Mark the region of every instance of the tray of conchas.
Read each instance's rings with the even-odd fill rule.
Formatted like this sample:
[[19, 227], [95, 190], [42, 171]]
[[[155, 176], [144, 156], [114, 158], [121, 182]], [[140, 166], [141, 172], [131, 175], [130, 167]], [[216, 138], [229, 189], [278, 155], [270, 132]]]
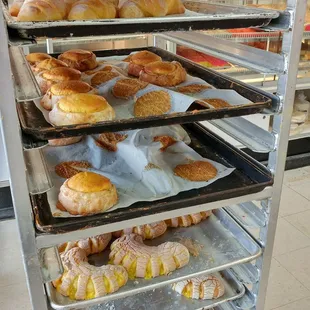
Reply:
[[53, 309], [79, 309], [98, 304], [109, 309], [146, 309], [139, 306], [142, 299], [144, 306], [149, 299], [148, 309], [174, 309], [176, 305], [184, 310], [206, 308], [231, 300], [239, 298], [244, 294], [245, 290], [243, 286], [229, 270], [230, 267], [250, 261], [260, 256], [262, 251], [258, 245], [229, 215], [225, 210], [217, 210], [198, 213], [130, 228], [116, 232], [103, 234], [86, 239], [59, 245], [59, 250], [64, 269], [63, 274], [57, 279], [50, 283], [46, 284], [47, 294]]
[[131, 49], [109, 50], [93, 52], [82, 50], [71, 50], [59, 55], [50, 55], [39, 53], [33, 53], [26, 56], [28, 62], [44, 97], [33, 101], [18, 102], [17, 108], [20, 121], [23, 131], [34, 138], [43, 140], [77, 136], [100, 133], [184, 123], [259, 113], [266, 109], [278, 106], [279, 98], [273, 95], [257, 89], [194, 63], [184, 58], [155, 47], [150, 47], [142, 49]]
[[2, 0], [2, 8], [7, 23], [10, 36], [26, 38], [47, 37], [65, 37], [99, 35], [108, 35], [132, 33], [145, 33], [169, 31], [181, 31], [205, 29], [233, 28], [268, 25], [271, 20], [279, 16], [278, 11], [270, 11], [263, 9], [239, 6], [219, 5], [211, 4], [204, 1], [193, 1], [169, 0], [165, 1], [157, 0], [73, 0], [64, 1], [60, 0], [46, 0], [42, 1], [26, 0], [16, 0], [9, 6], [6, 0]]

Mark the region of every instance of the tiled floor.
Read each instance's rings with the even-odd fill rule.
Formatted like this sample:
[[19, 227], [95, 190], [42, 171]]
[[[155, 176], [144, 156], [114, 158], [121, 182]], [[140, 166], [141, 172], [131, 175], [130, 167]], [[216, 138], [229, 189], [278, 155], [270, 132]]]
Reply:
[[[274, 250], [267, 296], [265, 310], [310, 310], [310, 188], [310, 167], [285, 172], [285, 176]], [[30, 310], [31, 308], [26, 286], [15, 221], [8, 221], [0, 222], [0, 245], [1, 253], [5, 253], [5, 255], [0, 255], [0, 309], [3, 310], [11, 309], [16, 310]]]

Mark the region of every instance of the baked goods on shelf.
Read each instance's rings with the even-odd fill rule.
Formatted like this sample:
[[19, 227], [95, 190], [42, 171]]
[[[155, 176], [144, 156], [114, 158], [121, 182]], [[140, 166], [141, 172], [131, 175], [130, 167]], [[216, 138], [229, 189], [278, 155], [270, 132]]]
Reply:
[[176, 175], [186, 180], [199, 182], [202, 181], [208, 181], [213, 178], [216, 177], [217, 173], [217, 169], [210, 163], [206, 161], [192, 161], [192, 162], [184, 164], [177, 165], [174, 169], [175, 176]]
[[11, 16], [16, 17], [17, 17], [18, 13], [19, 13], [20, 9], [23, 4], [25, 0], [14, 0], [12, 4], [9, 9], [9, 12]]
[[109, 233], [105, 233], [107, 234], [103, 234], [72, 242], [68, 242], [61, 244], [58, 248], [59, 252], [62, 253], [67, 252], [73, 248], [77, 247], [85, 251], [87, 256], [91, 255], [92, 254], [96, 254], [102, 252], [108, 245], [111, 240], [113, 234]]
[[166, 113], [170, 111], [171, 107], [171, 101], [169, 93], [165, 91], [159, 90], [161, 91], [152, 91], [147, 93], [143, 95], [137, 99], [134, 105], [134, 115], [137, 117], [143, 117], [161, 115]]
[[56, 165], [55, 168], [55, 173], [59, 176], [67, 179], [72, 177], [77, 174], [81, 172], [80, 169], [83, 169], [92, 168], [92, 166], [89, 162], [85, 161], [65, 161], [67, 162], [62, 162]]
[[114, 85], [112, 89], [113, 94], [116, 98], [127, 99], [133, 96], [140, 90], [145, 88], [148, 84], [147, 82], [144, 82], [137, 79], [132, 79], [126, 78], [128, 79], [121, 79], [117, 81]]
[[158, 246], [148, 246], [143, 243], [143, 239], [141, 236], [134, 234], [128, 234], [116, 239], [111, 245], [111, 251], [109, 257], [112, 264], [124, 266], [128, 272], [129, 279], [137, 277], [149, 279], [162, 275], [166, 275], [173, 271], [182, 267], [188, 264], [190, 256], [188, 249], [180, 243], [172, 242], [167, 242], [163, 243]]
[[62, 138], [58, 139], [48, 140], [50, 146], [56, 146], [54, 147], [63, 146], [74, 144], [80, 142], [82, 140], [82, 136], [78, 136], [80, 137], [76, 137]]
[[155, 142], [160, 142], [162, 145], [163, 146], [159, 149], [163, 152], [169, 147], [177, 142], [173, 137], [166, 135], [162, 135], [160, 136], [155, 136], [153, 140]]
[[173, 228], [180, 227], [189, 227], [189, 226], [198, 224], [202, 221], [209, 217], [212, 213], [211, 211], [206, 211], [198, 213], [182, 216], [166, 220], [165, 221], [168, 227], [175, 227]]
[[54, 281], [53, 284], [57, 291], [64, 296], [67, 296], [71, 299], [82, 300], [86, 300], [107, 295], [116, 291], [127, 283], [128, 277], [126, 270], [122, 266], [108, 265], [104, 265], [99, 267], [91, 265], [88, 263], [86, 251], [77, 247], [76, 247], [64, 253], [61, 257], [64, 269], [64, 272], [61, 277]]
[[80, 93], [78, 94], [73, 94], [62, 98], [54, 105], [52, 110], [49, 113], [49, 118], [51, 123], [56, 126], [70, 125], [75, 124], [94, 123], [104, 121], [112, 120], [115, 118], [115, 114], [114, 110], [104, 98], [100, 96], [91, 94], [84, 94]]
[[142, 237], [143, 240], [148, 239], [153, 239], [158, 237], [162, 235], [166, 232], [167, 228], [165, 221], [161, 221], [153, 223], [149, 224], [146, 224], [129, 228], [114, 232], [113, 231], [113, 236], [117, 238], [121, 237], [121, 236], [133, 233], [138, 235]]
[[91, 172], [80, 172], [64, 182], [60, 189], [60, 192], [58, 197], [59, 201], [58, 208], [63, 208], [63, 210], [75, 215], [88, 215], [106, 211], [116, 204], [118, 199], [116, 188], [109, 179], [99, 174]]
[[164, 1], [160, 0], [156, 1], [150, 0], [127, 0], [121, 7], [119, 11], [119, 16], [122, 18], [132, 18], [155, 17], [160, 17], [168, 15], [177, 14], [182, 14], [185, 12], [185, 8], [180, 0], [168, 0]]
[[66, 51], [58, 56], [58, 59], [64, 62], [70, 67], [78, 70], [82, 72], [84, 71], [91, 70], [97, 67], [98, 65], [97, 61], [96, 60], [96, 56], [93, 52], [85, 50], [79, 49], [74, 49]]
[[40, 62], [35, 66], [33, 71], [36, 73], [36, 74], [46, 70], [50, 70], [57, 67], [67, 67], [69, 66], [65, 63], [57, 59], [52, 57], [44, 60]]
[[187, 75], [186, 71], [179, 62], [174, 61], [170, 62], [159, 61], [153, 62], [146, 65], [144, 67], [140, 73], [140, 80], [156, 85], [165, 87], [169, 87], [178, 85], [186, 80]]
[[225, 291], [224, 285], [221, 279], [213, 275], [204, 275], [200, 276], [178, 282], [173, 284], [172, 287], [176, 292], [188, 298], [193, 299], [200, 299], [204, 300], [211, 299], [215, 299], [219, 298], [224, 295]]
[[216, 109], [228, 107], [231, 107], [231, 105], [226, 101], [222, 99], [216, 98], [205, 98], [207, 99], [203, 99], [201, 100], [207, 103]]
[[31, 53], [26, 56], [26, 59], [31, 67], [32, 71], [35, 71], [35, 67], [41, 62], [47, 59], [53, 58], [51, 56], [45, 53]]
[[50, 88], [43, 97], [40, 102], [44, 109], [49, 110], [51, 110], [53, 107], [57, 102], [59, 100], [63, 97], [73, 94], [82, 93], [93, 94], [97, 94], [97, 90], [92, 87], [88, 84], [82, 81], [78, 80], [74, 80], [72, 81], [66, 81], [55, 84], [50, 87]]
[[91, 77], [91, 81], [90, 82], [93, 87], [95, 87], [107, 82], [119, 76], [119, 74], [115, 72], [111, 71], [98, 71]]
[[185, 94], [189, 94], [198, 93], [205, 90], [210, 89], [212, 88], [208, 85], [204, 84], [189, 84], [191, 85], [181, 86], [176, 88], [177, 91]]
[[144, 67], [146, 65], [150, 63], [158, 61], [162, 61], [161, 57], [151, 52], [147, 51], [141, 51], [134, 54], [131, 54], [128, 59], [129, 61], [128, 70], [128, 74], [134, 76], [139, 77], [141, 71]]
[[116, 152], [118, 148], [117, 149], [117, 144], [120, 142], [124, 141], [127, 137], [129, 135], [117, 133], [101, 133], [96, 140], [96, 144], [102, 148], [103, 148], [111, 152]]

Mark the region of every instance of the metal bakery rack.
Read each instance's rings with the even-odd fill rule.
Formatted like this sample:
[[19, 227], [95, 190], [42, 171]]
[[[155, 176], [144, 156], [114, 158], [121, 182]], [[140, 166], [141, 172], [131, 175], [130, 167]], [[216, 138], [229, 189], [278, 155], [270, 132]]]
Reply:
[[[55, 309], [208, 309], [221, 310], [254, 309], [263, 310], [267, 286], [281, 192], [295, 88], [306, 1], [289, 0], [285, 11], [264, 10], [250, 7], [210, 4], [205, 1], [186, 1], [186, 7], [196, 13], [183, 17], [152, 18], [140, 20], [27, 23], [17, 23], [7, 14], [7, 2], [2, 2], [3, 14], [0, 19], [5, 26], [0, 28], [1, 46], [0, 122], [10, 174], [10, 182], [22, 248], [24, 264], [32, 306], [34, 310]], [[74, 218], [54, 218], [49, 210], [47, 192], [53, 187], [42, 149], [48, 144], [45, 139], [122, 129], [131, 129], [162, 125], [161, 119], [150, 119], [143, 123], [112, 125], [107, 129], [102, 125], [95, 129], [83, 128], [79, 131], [75, 128], [68, 128], [67, 132], [56, 133], [37, 117], [31, 101], [40, 96], [40, 92], [26, 63], [24, 54], [33, 51], [43, 51], [57, 54], [74, 47], [97, 50], [106, 55], [128, 54], [129, 50], [139, 47], [149, 48], [169, 59], [175, 59], [175, 43], [208, 52], [255, 71], [278, 74], [276, 95], [272, 94], [195, 64], [183, 58], [178, 58], [188, 71], [214, 83], [220, 88], [233, 88], [254, 103], [253, 108], [225, 110], [214, 113], [196, 112], [165, 121], [165, 124], [181, 124], [191, 137], [193, 148], [201, 154], [236, 169], [231, 175], [205, 188], [183, 192], [173, 197], [149, 203], [137, 203], [127, 208], [88, 217]], [[57, 248], [58, 244], [142, 224], [207, 210], [214, 210], [210, 218], [203, 223], [177, 232], [187, 237], [194, 237], [203, 245], [206, 253], [192, 259], [192, 263], [169, 276], [158, 277], [152, 280], [133, 281], [114, 294], [86, 301], [73, 301], [58, 294], [50, 283], [63, 272]], [[197, 30], [251, 27], [266, 27], [283, 32], [282, 52], [278, 54], [260, 50], [217, 37], [208, 37]], [[208, 301], [193, 301], [177, 295], [170, 290], [170, 284], [176, 281], [211, 272], [222, 277], [227, 292], [220, 299]], [[241, 141], [253, 151], [268, 153], [268, 165], [264, 166], [243, 152], [237, 149], [205, 127], [205, 119]], [[274, 117], [271, 131], [264, 130], [248, 122], [239, 115], [261, 113]], [[174, 232], [169, 232], [153, 242], [176, 239]], [[92, 257], [94, 264], [105, 262], [105, 258]]]

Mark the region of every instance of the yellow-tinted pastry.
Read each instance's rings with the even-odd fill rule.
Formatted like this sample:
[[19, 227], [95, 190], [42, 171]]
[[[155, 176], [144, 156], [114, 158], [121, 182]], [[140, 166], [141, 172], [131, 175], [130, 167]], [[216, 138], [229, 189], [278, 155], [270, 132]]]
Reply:
[[40, 62], [35, 66], [33, 71], [36, 73], [38, 73], [46, 70], [50, 70], [54, 68], [61, 67], [68, 67], [67, 64], [57, 59], [53, 58], [48, 58]]
[[198, 224], [202, 221], [209, 217], [212, 213], [211, 211], [206, 211], [198, 213], [182, 216], [166, 220], [165, 221], [168, 227], [175, 227], [173, 228], [180, 227], [188, 227], [192, 225]]
[[35, 68], [37, 64], [47, 59], [53, 58], [51, 56], [45, 53], [31, 53], [26, 56], [26, 59], [31, 67], [32, 71], [35, 71]]
[[161, 57], [151, 52], [147, 51], [141, 51], [136, 53], [129, 56], [128, 74], [134, 76], [139, 77], [139, 75], [144, 66], [150, 63], [157, 61], [162, 61]]

